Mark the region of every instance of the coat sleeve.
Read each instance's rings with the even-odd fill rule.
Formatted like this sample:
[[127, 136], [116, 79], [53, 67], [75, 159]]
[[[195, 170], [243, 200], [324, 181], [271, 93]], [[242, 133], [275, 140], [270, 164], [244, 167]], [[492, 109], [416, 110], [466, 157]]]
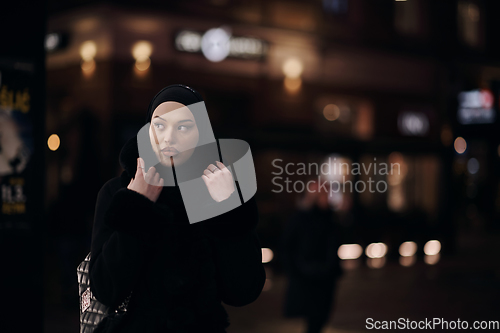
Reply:
[[251, 303], [258, 298], [263, 288], [266, 279], [266, 275], [262, 260], [261, 245], [256, 230], [258, 219], [258, 211], [255, 198], [254, 197], [238, 207], [226, 213], [207, 220], [207, 227], [213, 246], [219, 297], [225, 304], [233, 306], [243, 306]]
[[115, 190], [112, 179], [103, 186], [98, 195], [96, 204], [92, 237], [90, 266], [89, 268], [91, 289], [96, 298], [102, 303], [113, 308], [119, 305], [129, 295], [143, 270], [143, 266], [147, 264], [147, 260], [155, 250], [159, 240], [160, 231], [166, 224], [164, 219], [169, 217], [169, 211], [162, 211], [151, 201], [141, 194], [125, 188]]

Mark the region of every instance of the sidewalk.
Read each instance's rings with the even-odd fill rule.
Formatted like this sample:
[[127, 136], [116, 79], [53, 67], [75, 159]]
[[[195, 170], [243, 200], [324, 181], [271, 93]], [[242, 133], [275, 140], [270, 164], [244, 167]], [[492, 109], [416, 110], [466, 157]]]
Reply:
[[[465, 235], [461, 238], [460, 252], [454, 257], [441, 257], [436, 265], [427, 265], [420, 257], [412, 267], [403, 267], [396, 261], [387, 260], [383, 267], [376, 269], [367, 267], [364, 259], [357, 259], [358, 267], [346, 271], [338, 285], [335, 309], [328, 326], [322, 333], [368, 332], [365, 326], [366, 318], [377, 320], [396, 320], [403, 318], [415, 321], [436, 318], [452, 321], [459, 319], [469, 321], [470, 326], [474, 320], [500, 320], [500, 246], [499, 235], [490, 235], [477, 238], [472, 235]], [[287, 319], [282, 316], [284, 294], [287, 282], [285, 276], [273, 276], [270, 271], [270, 288], [262, 293], [258, 300], [249, 306], [238, 308], [226, 306], [231, 322], [228, 333], [303, 333], [305, 329], [302, 319]]]

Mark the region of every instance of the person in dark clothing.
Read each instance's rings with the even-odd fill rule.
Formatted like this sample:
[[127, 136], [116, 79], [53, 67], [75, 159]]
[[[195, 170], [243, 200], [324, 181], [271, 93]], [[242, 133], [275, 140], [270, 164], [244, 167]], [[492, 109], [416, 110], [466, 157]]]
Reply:
[[[145, 168], [150, 161], [140, 158], [137, 137], [133, 137], [125, 144], [120, 153], [120, 163], [124, 170], [121, 175], [108, 181], [99, 192], [96, 206], [92, 238], [90, 268], [90, 287], [96, 298], [104, 304], [115, 309], [131, 294], [127, 311], [118, 324], [103, 321], [95, 332], [144, 332], [149, 333], [192, 332], [223, 333], [229, 325], [228, 315], [220, 302], [233, 306], [244, 306], [256, 300], [262, 291], [266, 278], [262, 260], [260, 242], [255, 229], [258, 222], [258, 211], [254, 196], [233, 210], [197, 223], [190, 223], [179, 187], [173, 179], [168, 179], [172, 166], [162, 158], [153, 168]], [[201, 96], [191, 88], [181, 85], [174, 85], [163, 89], [152, 101], [149, 107], [147, 119], [153, 131], [160, 128], [153, 128], [157, 111], [174, 103], [186, 106], [202, 101]], [[227, 186], [227, 169], [223, 180], [220, 174], [225, 167], [222, 163], [217, 163], [220, 170], [216, 170], [214, 164], [204, 165], [205, 170], [199, 170], [198, 177], [205, 176], [215, 181], [206, 181], [206, 198], [214, 204], [238, 195], [237, 191]], [[164, 120], [164, 128], [169, 134], [162, 134], [158, 131], [152, 136], [161, 149], [165, 143], [171, 148], [194, 143], [186, 139], [186, 124], [170, 124], [171, 108], [159, 114]], [[202, 150], [202, 146], [183, 154], [184, 148], [174, 155], [170, 149], [164, 156], [173, 157], [173, 167], [176, 172], [184, 165], [192, 171], [197, 169], [189, 165], [193, 157]], [[192, 122], [188, 126], [195, 126], [200, 116], [188, 114]], [[206, 134], [199, 127], [198, 142]], [[220, 173], [217, 179], [207, 172]], [[156, 153], [164, 152], [153, 148]]]
[[284, 310], [285, 317], [305, 317], [307, 326], [307, 333], [319, 333], [328, 320], [332, 309], [336, 284], [342, 273], [337, 252], [340, 245], [339, 232], [334, 213], [329, 206], [328, 199], [328, 191], [321, 190], [316, 181], [305, 194], [303, 198], [299, 203], [299, 210], [293, 215], [288, 224], [282, 239], [282, 248], [285, 268], [288, 276], [288, 284], [285, 297]]

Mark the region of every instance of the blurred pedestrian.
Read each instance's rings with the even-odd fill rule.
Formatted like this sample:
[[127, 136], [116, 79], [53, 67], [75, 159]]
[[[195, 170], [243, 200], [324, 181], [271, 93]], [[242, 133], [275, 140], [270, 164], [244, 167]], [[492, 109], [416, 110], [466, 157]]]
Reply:
[[327, 322], [333, 308], [334, 295], [337, 281], [342, 273], [337, 251], [340, 244], [339, 229], [334, 211], [331, 209], [328, 198], [330, 189], [320, 186], [316, 181], [311, 183], [298, 203], [298, 210], [291, 218], [282, 239], [282, 248], [285, 268], [288, 276], [288, 286], [285, 298], [284, 317], [304, 317], [307, 325], [307, 333], [319, 333]]

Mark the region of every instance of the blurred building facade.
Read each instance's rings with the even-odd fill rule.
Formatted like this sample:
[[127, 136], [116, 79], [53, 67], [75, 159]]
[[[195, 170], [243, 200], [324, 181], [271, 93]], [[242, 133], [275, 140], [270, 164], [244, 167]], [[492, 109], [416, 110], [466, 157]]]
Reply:
[[[500, 151], [498, 119], [468, 123], [459, 122], [458, 114], [460, 92], [490, 91], [494, 115], [498, 112], [500, 68], [494, 59], [500, 55], [495, 39], [498, 28], [494, 15], [500, 7], [493, 1], [468, 0], [446, 1], [416, 0], [233, 1], [229, 0], [159, 2], [149, 0], [138, 6], [129, 1], [52, 2], [47, 41], [47, 137], [54, 133], [61, 137], [61, 148], [48, 154], [47, 205], [57, 201], [62, 193], [61, 188], [71, 184], [91, 170], [101, 183], [119, 173], [118, 154], [121, 145], [142, 126], [149, 101], [163, 87], [177, 82], [191, 85], [203, 94], [216, 136], [241, 138], [249, 142], [253, 152], [259, 188], [258, 200], [264, 228], [263, 245], [272, 247], [283, 222], [294, 202], [294, 193], [277, 193], [273, 181], [273, 160], [297, 163], [318, 162], [333, 152], [357, 163], [398, 163], [402, 167], [397, 176], [367, 175], [386, 179], [389, 186], [385, 193], [352, 193], [347, 199], [352, 218], [345, 221], [346, 227], [361, 230], [366, 243], [379, 240], [390, 230], [399, 232], [397, 241], [440, 238], [452, 249], [454, 230], [459, 226], [484, 230], [497, 226], [500, 212], [500, 184], [497, 174]], [[460, 153], [456, 147], [458, 137], [463, 137], [469, 147]], [[354, 232], [348, 242], [359, 242], [359, 233]], [[83, 160], [83, 148], [93, 141]], [[83, 124], [97, 124], [91, 130]], [[295, 174], [290, 179], [301, 179]]]

